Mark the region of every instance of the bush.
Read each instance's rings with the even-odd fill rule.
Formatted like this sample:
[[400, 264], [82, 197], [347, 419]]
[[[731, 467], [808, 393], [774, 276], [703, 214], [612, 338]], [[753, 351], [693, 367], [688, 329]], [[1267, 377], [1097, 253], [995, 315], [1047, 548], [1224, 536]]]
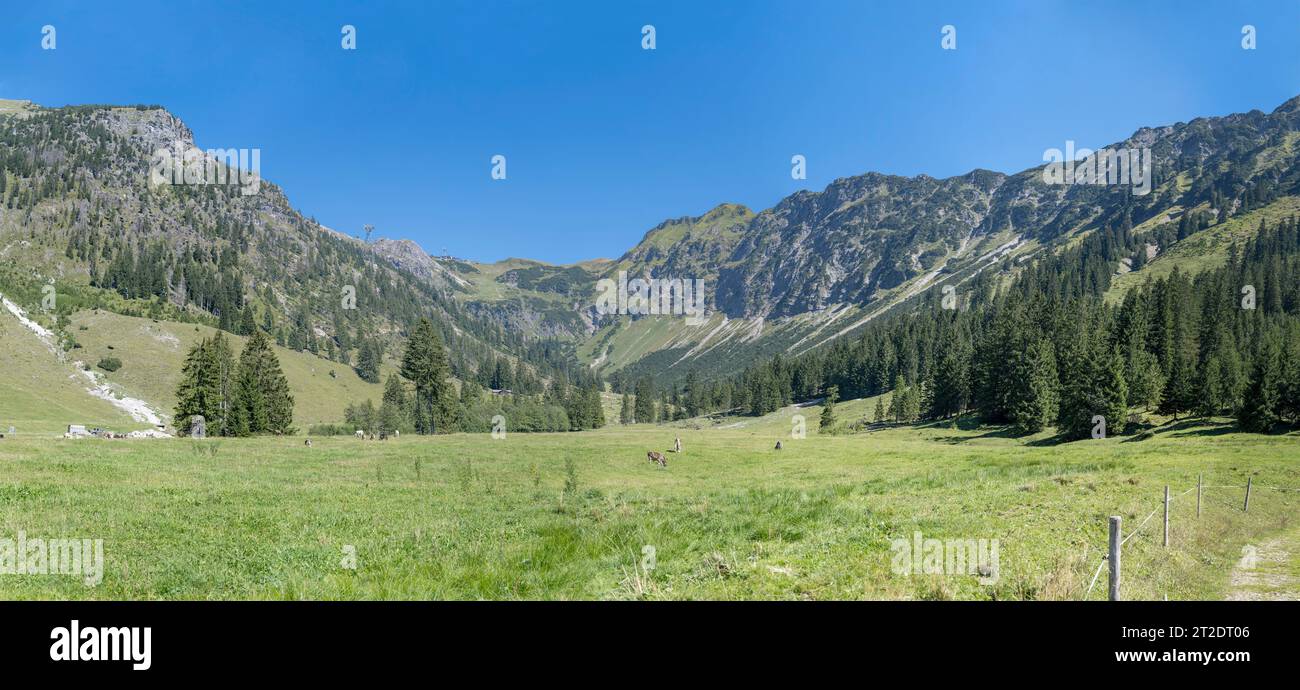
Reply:
[[97, 365], [99, 368], [111, 373], [121, 369], [122, 363], [119, 358], [113, 357], [102, 357]]
[[349, 436], [355, 433], [356, 427], [349, 424], [318, 424], [309, 426], [308, 435], [325, 437], [332, 436]]

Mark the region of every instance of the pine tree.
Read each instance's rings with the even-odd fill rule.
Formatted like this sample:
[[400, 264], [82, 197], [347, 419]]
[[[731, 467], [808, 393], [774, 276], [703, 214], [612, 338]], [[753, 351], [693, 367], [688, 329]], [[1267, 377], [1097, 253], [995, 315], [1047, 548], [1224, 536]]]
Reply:
[[370, 340], [363, 340], [359, 348], [358, 359], [355, 370], [359, 377], [364, 381], [377, 384], [380, 380], [380, 369], [382, 358], [382, 352], [377, 344]]
[[1020, 433], [1033, 434], [1041, 431], [1054, 421], [1058, 413], [1058, 377], [1054, 349], [1048, 340], [1040, 340], [1023, 353], [1019, 353], [1013, 366], [1009, 412], [1011, 422]]
[[237, 425], [239, 435], [264, 433], [287, 434], [292, 433], [294, 402], [287, 380], [266, 334], [258, 330], [249, 339], [240, 355], [234, 407], [237, 411]]
[[958, 341], [946, 348], [939, 362], [938, 371], [934, 378], [934, 387], [930, 415], [936, 418], [944, 418], [962, 414], [970, 403], [971, 385], [969, 370], [970, 351], [964, 342]]
[[838, 399], [838, 386], [831, 385], [827, 390], [820, 417], [819, 425], [819, 429], [824, 432], [828, 432], [832, 431], [836, 423], [834, 408]]
[[619, 423], [624, 425], [633, 423], [634, 419], [633, 412], [632, 395], [625, 392], [622, 396], [619, 419]]
[[212, 368], [209, 339], [202, 339], [191, 348], [184, 361], [176, 395], [177, 402], [173, 414], [174, 426], [181, 435], [190, 435], [195, 416], [202, 416], [206, 425], [208, 419], [216, 417], [219, 407], [219, 390], [215, 385], [215, 378], [211, 376]]
[[634, 411], [633, 420], [638, 423], [651, 423], [655, 422], [654, 413], [654, 401], [655, 393], [652, 379], [647, 376], [639, 379], [636, 384], [635, 388]]
[[907, 388], [902, 374], [896, 376], [891, 401], [889, 413], [893, 418], [896, 423], [905, 421], [909, 404]]
[[[381, 405], [378, 413], [381, 432], [388, 433], [400, 430], [407, 426], [407, 415], [409, 408], [409, 404], [405, 387], [397, 374], [391, 374], [386, 381]], [[472, 385], [467, 382], [465, 386]]]
[[408, 340], [401, 367], [402, 376], [412, 382], [415, 388], [413, 411], [414, 428], [418, 434], [448, 433], [456, 411], [454, 391], [449, 381], [450, 369], [446, 352], [438, 335], [431, 322], [426, 317], [421, 319]]
[[1278, 412], [1281, 401], [1279, 386], [1280, 380], [1277, 348], [1271, 339], [1266, 339], [1256, 355], [1244, 403], [1238, 413], [1237, 419], [1242, 429], [1252, 432], [1263, 433], [1270, 431], [1278, 422]]
[[877, 397], [874, 413], [874, 422], [879, 423], [884, 422], [886, 419], [887, 412], [883, 401], [885, 396], [883, 394]]

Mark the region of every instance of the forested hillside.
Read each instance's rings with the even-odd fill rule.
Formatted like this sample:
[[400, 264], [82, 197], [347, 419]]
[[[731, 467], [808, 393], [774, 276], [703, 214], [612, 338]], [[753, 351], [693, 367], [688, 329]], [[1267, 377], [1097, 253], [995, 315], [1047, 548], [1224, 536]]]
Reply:
[[1118, 266], [1144, 255], [1151, 243], [1193, 236], [1200, 221], [1169, 224], [1138, 234], [1125, 226], [1090, 235], [1077, 246], [1033, 264], [1005, 288], [987, 278], [958, 291], [947, 304], [935, 289], [912, 308], [869, 324], [857, 338], [839, 340], [824, 351], [797, 358], [775, 357], [730, 380], [702, 388], [689, 386], [671, 396], [687, 396], [686, 409], [715, 410], [735, 406], [762, 415], [789, 403], [816, 399], [832, 386], [844, 397], [868, 397], [891, 391], [890, 403], [877, 409], [870, 422], [944, 419], [975, 410], [988, 422], [1007, 424], [1028, 435], [1056, 425], [1065, 438], [1085, 438], [1095, 426], [1094, 415], [1104, 416], [1108, 434], [1124, 433], [1132, 409], [1175, 415], [1232, 415], [1247, 430], [1266, 431], [1279, 424], [1300, 424], [1300, 236], [1294, 216], [1260, 228], [1254, 238], [1231, 247], [1225, 265], [1192, 276], [1179, 269], [1128, 291], [1118, 305], [1104, 299]]
[[411, 325], [421, 316], [430, 316], [450, 349], [452, 370], [457, 377], [486, 379], [506, 368], [514, 388], [540, 392], [548, 380], [578, 375], [571, 344], [550, 343], [470, 316], [449, 293], [454, 287], [423, 279], [373, 253], [365, 243], [326, 228], [293, 209], [279, 187], [263, 179], [256, 194], [244, 195], [239, 186], [216, 184], [149, 184], [151, 156], [160, 148], [193, 146], [193, 134], [177, 119], [158, 106], [82, 106], [49, 109], [27, 106], [0, 115], [0, 289], [34, 308], [39, 305], [46, 283], [55, 287], [55, 312], [65, 316], [82, 307], [101, 307], [131, 315], [205, 323], [243, 336], [262, 329], [279, 344], [357, 368], [364, 379], [378, 383], [378, 364], [398, 351]]

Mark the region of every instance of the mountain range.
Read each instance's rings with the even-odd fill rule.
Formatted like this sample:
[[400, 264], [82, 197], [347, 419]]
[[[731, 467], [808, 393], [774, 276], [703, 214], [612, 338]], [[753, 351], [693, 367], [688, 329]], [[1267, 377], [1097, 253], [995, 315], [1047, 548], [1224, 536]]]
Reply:
[[[0, 291], [35, 314], [50, 284], [59, 301], [55, 315], [93, 307], [120, 314], [243, 332], [263, 327], [285, 347], [351, 367], [365, 346], [380, 348], [390, 369], [409, 328], [421, 315], [433, 318], [450, 350], [453, 375], [467, 379], [504, 360], [536, 382], [593, 376], [622, 381], [648, 374], [671, 384], [692, 372], [721, 377], [774, 354], [798, 354], [852, 334], [869, 321], [942, 289], [976, 280], [1007, 281], [1038, 255], [1070, 246], [1094, 231], [1122, 226], [1153, 237], [1145, 260], [1118, 266], [1115, 290], [1179, 264], [1204, 269], [1224, 257], [1222, 233], [1250, 233], [1251, 224], [1231, 221], [1247, 214], [1294, 209], [1300, 190], [1300, 97], [1266, 113], [1256, 111], [1140, 129], [1107, 149], [1148, 151], [1153, 164], [1149, 194], [1135, 194], [1132, 185], [1048, 184], [1042, 166], [1012, 174], [981, 170], [943, 179], [870, 173], [835, 180], [821, 191], [798, 191], [763, 211], [724, 202], [702, 214], [663, 221], [620, 257], [559, 266], [516, 257], [489, 264], [427, 253], [410, 239], [364, 239], [332, 230], [292, 207], [286, 192], [268, 180], [251, 196], [229, 185], [151, 185], [151, 162], [159, 148], [195, 146], [193, 132], [162, 106], [73, 106], [49, 109], [23, 101], [0, 101]], [[626, 272], [628, 276], [703, 280], [707, 319], [695, 326], [680, 317], [603, 314], [596, 308], [597, 282]], [[75, 348], [77, 335], [53, 319], [65, 349]], [[1154, 241], [1162, 229], [1179, 228], [1176, 243]]]

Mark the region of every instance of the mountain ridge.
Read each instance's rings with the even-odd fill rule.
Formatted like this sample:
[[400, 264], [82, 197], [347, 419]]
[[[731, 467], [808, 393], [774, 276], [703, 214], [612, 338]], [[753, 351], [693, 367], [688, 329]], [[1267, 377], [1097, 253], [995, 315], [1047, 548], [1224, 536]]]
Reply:
[[[894, 175], [875, 171], [834, 179], [820, 191], [798, 190], [760, 212], [726, 201], [697, 214], [664, 219], [617, 259], [591, 259], [561, 265], [512, 256], [489, 264], [427, 253], [414, 240], [380, 238], [371, 243], [325, 227], [292, 208], [280, 187], [264, 180], [264, 193], [250, 202], [206, 189], [173, 191], [161, 202], [124, 175], [144, 172], [139, 152], [193, 140], [193, 133], [178, 117], [157, 106], [73, 106], [54, 110], [26, 104], [0, 111], [11, 133], [25, 123], [59, 112], [44, 131], [27, 133], [42, 142], [52, 128], [77, 130], [51, 162], [34, 158], [45, 144], [28, 141], [10, 147], [11, 172], [33, 167], [36, 178], [15, 180], [20, 192], [4, 194], [4, 207], [31, 215], [41, 202], [17, 195], [41, 194], [52, 179], [40, 167], [54, 167], [85, 200], [44, 206], [45, 223], [95, 284], [104, 219], [86, 215], [86, 202], [113, 180], [140, 210], [109, 211], [134, 219], [133, 226], [111, 231], [125, 234], [127, 245], [102, 256], [142, 261], [159, 237], [150, 223], [166, 226], [173, 246], [207, 246], [213, 261], [234, 245], [239, 254], [229, 265], [254, 274], [229, 277], [243, 292], [261, 282], [288, 286], [268, 292], [249, 291], [247, 305], [228, 287], [229, 297], [177, 298], [192, 284], [175, 281], [177, 266], [170, 262], [163, 297], [200, 318], [254, 309], [259, 318], [269, 312], [289, 323], [299, 341], [323, 339], [345, 353], [353, 344], [322, 301], [331, 281], [318, 279], [296, 286], [277, 274], [321, 253], [360, 283], [379, 283], [373, 298], [407, 300], [365, 326], [394, 345], [414, 314], [432, 309], [450, 342], [462, 339], [473, 353], [454, 363], [462, 375], [501, 355], [516, 357], [534, 342], [558, 342], [558, 357], [538, 366], [543, 376], [578, 363], [610, 372], [635, 364], [670, 372], [698, 366], [719, 371], [770, 352], [820, 345], [941, 285], [959, 285], [988, 271], [1014, 272], [1021, 261], [1095, 230], [1118, 226], [1154, 228], [1196, 212], [1217, 224], [1242, 211], [1300, 191], [1300, 99], [1299, 95], [1274, 108], [1137, 128], [1130, 136], [1105, 148], [1151, 149], [1155, 163], [1149, 195], [1135, 196], [1128, 187], [1047, 184], [1042, 165], [1008, 174], [979, 167], [952, 177]], [[625, 273], [629, 276], [704, 280], [708, 327], [655, 337], [663, 349], [644, 350], [648, 330], [660, 318], [601, 314], [594, 307], [595, 282]], [[90, 145], [104, 139], [109, 158], [126, 148], [136, 157], [104, 166]], [[312, 276], [330, 272], [328, 263], [306, 271]], [[269, 228], [277, 243], [267, 244], [261, 232]], [[51, 218], [53, 206], [71, 219]], [[642, 352], [635, 362], [621, 354]], [[73, 155], [77, 165], [59, 167]]]

